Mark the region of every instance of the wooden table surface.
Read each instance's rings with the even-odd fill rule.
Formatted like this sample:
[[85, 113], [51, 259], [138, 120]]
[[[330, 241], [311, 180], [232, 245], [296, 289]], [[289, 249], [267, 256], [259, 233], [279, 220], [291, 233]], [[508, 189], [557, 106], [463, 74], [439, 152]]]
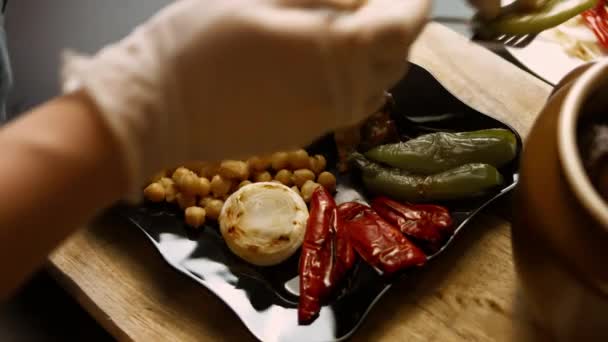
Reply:
[[[120, 340], [157, 341], [246, 341], [253, 339], [234, 313], [207, 290], [169, 267], [137, 228], [117, 218], [105, 218], [76, 233], [51, 256], [49, 267], [60, 282], [110, 333]], [[420, 278], [395, 286], [380, 300], [353, 338], [357, 341], [540, 341], [547, 339], [530, 321], [519, 298], [510, 245], [509, 197], [496, 203], [476, 218], [442, 257], [427, 268]], [[525, 137], [535, 117], [545, 102], [551, 90], [549, 86], [492, 53], [468, 42], [464, 37], [438, 24], [430, 24], [412, 49], [410, 60], [426, 68], [460, 99], [471, 106], [511, 124]]]

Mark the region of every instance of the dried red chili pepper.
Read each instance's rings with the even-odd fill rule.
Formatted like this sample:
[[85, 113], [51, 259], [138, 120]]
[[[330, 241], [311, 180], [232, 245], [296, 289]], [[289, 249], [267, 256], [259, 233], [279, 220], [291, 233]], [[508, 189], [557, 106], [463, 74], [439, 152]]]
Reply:
[[335, 242], [336, 250], [336, 262], [332, 274], [332, 284], [336, 284], [340, 282], [344, 276], [354, 265], [356, 259], [356, 255], [349, 238], [347, 228], [343, 219], [338, 213], [336, 207], [334, 215], [336, 219], [336, 223], [335, 227], [336, 231], [336, 238]]
[[349, 221], [356, 217], [358, 215], [362, 213], [364, 209], [369, 208], [369, 207], [360, 203], [356, 202], [346, 202], [338, 205], [338, 213], [340, 217], [344, 220]]
[[608, 49], [608, 12], [605, 7], [607, 2], [603, 0], [600, 0], [595, 7], [583, 12], [582, 17], [587, 25], [594, 33], [600, 44], [604, 49]]
[[338, 211], [345, 221], [350, 239], [356, 252], [369, 264], [382, 271], [384, 275], [389, 276], [400, 270], [413, 266], [422, 266], [426, 261], [426, 257], [424, 253], [412, 243], [397, 229], [384, 220], [372, 209], [366, 206], [359, 204], [346, 203], [340, 206]]
[[310, 212], [299, 264], [300, 290], [298, 313], [299, 322], [303, 324], [311, 322], [320, 311], [321, 302], [330, 294], [333, 288], [353, 265], [355, 260], [355, 255], [345, 230], [342, 226], [342, 221], [337, 212], [336, 204], [330, 193], [322, 187], [318, 187], [312, 195]]
[[372, 201], [371, 207], [384, 219], [401, 230], [401, 232], [416, 239], [430, 242], [432, 245], [438, 243], [445, 235], [450, 233], [453, 226], [453, 222], [448, 209], [444, 207], [436, 205], [420, 204], [416, 205], [410, 204], [403, 204], [385, 197], [378, 197]]

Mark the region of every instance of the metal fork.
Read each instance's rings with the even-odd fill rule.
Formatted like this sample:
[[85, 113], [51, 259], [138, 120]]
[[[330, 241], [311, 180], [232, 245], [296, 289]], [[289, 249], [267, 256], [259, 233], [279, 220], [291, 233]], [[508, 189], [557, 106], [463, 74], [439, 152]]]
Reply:
[[469, 18], [459, 17], [454, 17], [436, 16], [431, 18], [431, 21], [433, 21], [445, 24], [457, 24], [466, 26], [472, 35], [471, 40], [492, 50], [501, 49], [505, 47], [519, 48], [523, 48], [530, 44], [537, 36], [537, 34], [527, 34], [523, 35], [507, 34], [496, 34], [498, 35], [488, 37], [479, 35], [475, 30], [473, 22]]
[[500, 34], [490, 37], [482, 37], [478, 34], [474, 34], [471, 40], [485, 46], [496, 44], [502, 45], [507, 47], [518, 48], [523, 48], [529, 45], [537, 36], [537, 34], [527, 34], [523, 35], [509, 34]]

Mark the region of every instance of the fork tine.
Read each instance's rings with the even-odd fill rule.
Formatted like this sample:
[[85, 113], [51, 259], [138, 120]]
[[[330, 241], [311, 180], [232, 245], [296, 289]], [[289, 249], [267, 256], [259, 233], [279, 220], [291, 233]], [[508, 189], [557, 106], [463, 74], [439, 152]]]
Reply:
[[529, 35], [524, 35], [517, 43], [515, 47], [521, 48], [526, 46], [530, 43], [535, 39], [536, 35], [532, 34], [527, 34]]
[[496, 34], [492, 36], [482, 36], [475, 31], [471, 39], [471, 40], [489, 48], [493, 50], [497, 49], [497, 45], [516, 48], [521, 48], [525, 47], [531, 43], [537, 36], [537, 34], [525, 34], [521, 35], [511, 34]]
[[513, 43], [513, 47], [518, 47], [525, 43], [525, 42], [529, 35], [525, 34], [526, 35], [520, 35]]
[[512, 34], [498, 34], [496, 36], [484, 39], [484, 43], [488, 41], [493, 41], [497, 43], [502, 44], [507, 47], [522, 48], [526, 46], [538, 36], [535, 34], [516, 35]]
[[508, 46], [514, 46], [519, 39], [519, 36], [517, 35], [506, 35], [506, 36], [504, 40], [504, 44]]

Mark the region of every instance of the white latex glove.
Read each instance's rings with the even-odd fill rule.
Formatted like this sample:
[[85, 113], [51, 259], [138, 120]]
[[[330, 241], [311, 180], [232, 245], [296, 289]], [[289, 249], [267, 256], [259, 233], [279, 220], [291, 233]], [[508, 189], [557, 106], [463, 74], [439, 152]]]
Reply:
[[[484, 18], [490, 19], [498, 15], [500, 11], [501, 5], [501, 0], [467, 0], [472, 6], [478, 9], [480, 15]], [[544, 4], [548, 0], [516, 0], [515, 2], [517, 6], [523, 10], [533, 9]]]
[[111, 130], [122, 144], [133, 193], [137, 193], [145, 178], [160, 169], [191, 160], [214, 160], [243, 157], [306, 145], [324, 133], [362, 120], [382, 105], [384, 91], [396, 83], [405, 73], [408, 48], [426, 22], [430, 0], [204, 0], [180, 0], [171, 4], [118, 43], [106, 47], [92, 57], [69, 55], [65, 59], [63, 74], [65, 92], [83, 88], [97, 105]]

